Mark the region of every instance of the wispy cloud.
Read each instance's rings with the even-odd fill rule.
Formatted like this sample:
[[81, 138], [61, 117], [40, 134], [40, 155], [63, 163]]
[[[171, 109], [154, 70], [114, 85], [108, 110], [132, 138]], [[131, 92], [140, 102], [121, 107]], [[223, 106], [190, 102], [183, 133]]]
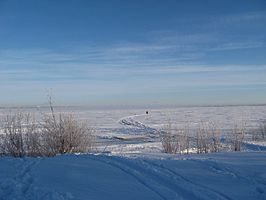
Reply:
[[[35, 49], [19, 51], [14, 51], [2, 52], [0, 66], [0, 77], [2, 85], [15, 85], [18, 83], [44, 83], [57, 84], [79, 84], [90, 83], [94, 85], [102, 81], [108, 82], [113, 84], [122, 81], [132, 82], [137, 81], [137, 85], [143, 87], [142, 82], [146, 80], [151, 80], [149, 84], [146, 83], [147, 87], [157, 87], [169, 88], [178, 86], [221, 85], [225, 85], [236, 84], [240, 85], [253, 84], [262, 84], [264, 81], [260, 74], [266, 73], [266, 65], [212, 65], [197, 63], [195, 64], [187, 62], [183, 63], [169, 57], [150, 57], [150, 54], [157, 54], [158, 52], [171, 50], [173, 46], [155, 46], [151, 47], [136, 45], [122, 45], [113, 47], [84, 47], [77, 51], [56, 53], [50, 50], [41, 50]], [[135, 53], [144, 56], [136, 60], [137, 55], [131, 57]], [[247, 79], [247, 73], [249, 77], [251, 72], [256, 74]]]
[[[0, 49], [0, 69], [9, 68], [18, 68], [22, 66], [25, 68], [58, 68], [79, 67], [83, 66], [85, 68], [102, 67], [111, 68], [109, 67], [123, 68], [138, 67], [136, 68], [154, 67], [152, 68], [161, 67], [187, 65], [198, 65], [207, 64], [209, 55], [213, 52], [247, 49], [265, 48], [266, 41], [263, 31], [257, 33], [255, 38], [253, 34], [245, 34], [253, 25], [260, 28], [262, 23], [266, 21], [266, 14], [263, 12], [248, 12], [246, 13], [209, 16], [194, 17], [186, 19], [182, 18], [182, 24], [193, 25], [194, 29], [198, 27], [197, 31], [184, 31], [178, 28], [180, 23], [180, 18], [176, 22], [176, 29], [162, 30], [153, 31], [144, 33], [144, 40], [131, 42], [130, 41], [118, 42], [107, 45], [90, 44], [66, 46], [66, 48], [61, 50], [49, 49]], [[241, 37], [231, 37], [234, 32], [238, 33]], [[239, 26], [245, 27], [239, 31]], [[228, 31], [227, 25], [230, 27], [230, 31]], [[252, 24], [247, 27], [247, 23]]]
[[221, 51], [232, 50], [247, 49], [251, 49], [256, 48], [265, 47], [265, 43], [263, 42], [233, 42], [229, 43], [225, 43], [217, 46], [209, 50], [214, 51]]
[[169, 45], [145, 43], [139, 44], [128, 44], [107, 46], [103, 47], [96, 46], [81, 47], [77, 50], [64, 51], [60, 52], [55, 52], [51, 50], [25, 49], [13, 50], [4, 50], [0, 51], [0, 68], [18, 67], [21, 66], [28, 68], [55, 67], [69, 66], [73, 67], [77, 65], [94, 66], [113, 66], [125, 68], [135, 66], [133, 67], [157, 66], [179, 64], [192, 62], [202, 56], [203, 53], [187, 51], [180, 52], [182, 47], [180, 47], [176, 44]]
[[252, 12], [247, 12], [235, 14], [231, 14], [223, 15], [218, 17], [219, 21], [219, 22], [224, 23], [228, 23], [233, 24], [241, 22], [245, 23], [250, 22], [258, 21], [262, 22], [266, 20], [266, 15], [265, 11], [254, 11]]
[[[257, 11], [255, 12], [244, 12], [233, 14], [226, 14], [206, 15], [198, 17], [193, 16], [186, 18], [179, 18], [173, 23], [176, 23], [176, 29], [162, 30], [149, 33], [153, 41], [161, 41], [162, 43], [179, 44], [183, 51], [200, 52], [207, 54], [211, 51], [222, 51], [240, 49], [249, 49], [263, 47], [265, 48], [266, 40], [265, 34], [266, 28], [266, 11]], [[192, 26], [194, 30], [190, 30]], [[181, 29], [178, 27], [184, 27]]]

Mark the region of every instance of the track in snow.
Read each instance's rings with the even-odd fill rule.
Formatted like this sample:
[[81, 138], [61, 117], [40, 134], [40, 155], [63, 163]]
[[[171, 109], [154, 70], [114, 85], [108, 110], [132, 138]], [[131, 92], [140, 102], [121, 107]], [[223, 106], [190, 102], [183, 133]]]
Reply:
[[143, 115], [138, 115], [128, 116], [124, 117], [119, 120], [119, 124], [120, 124], [127, 127], [134, 128], [137, 130], [141, 131], [142, 132], [144, 131], [150, 134], [152, 134], [159, 133], [160, 131], [147, 125], [146, 125], [139, 121], [133, 118], [146, 115], [147, 114], [141, 114]]
[[222, 200], [231, 200], [231, 198], [222, 193], [208, 187], [198, 184], [194, 183], [180, 174], [164, 166], [163, 164], [159, 165], [154, 162], [150, 160], [141, 160], [128, 159], [117, 157], [98, 156], [98, 157], [92, 159], [94, 160], [102, 162], [118, 169], [135, 178], [138, 182], [151, 191], [159, 196], [161, 199], [166, 200], [170, 198], [174, 200], [175, 199], [198, 199], [207, 200], [211, 199]]
[[[18, 158], [14, 158], [14, 160], [16, 159], [20, 162], [19, 165], [15, 166], [17, 171], [12, 178], [9, 178], [5, 180], [0, 180], [0, 200], [34, 200], [41, 199], [46, 200], [44, 199], [55, 200], [70, 200], [71, 195], [58, 192], [54, 191], [45, 191], [44, 189], [40, 188], [34, 184], [34, 177], [31, 173], [35, 166], [39, 164], [42, 159], [40, 158], [35, 159], [25, 158], [22, 159]], [[9, 166], [12, 167], [14, 166]]]
[[12, 179], [8, 179], [5, 181], [1, 182], [0, 187], [0, 191], [1, 195], [0, 199], [7, 199], [5, 200], [12, 199], [16, 199], [17, 196], [20, 196], [22, 198], [24, 197], [30, 199], [31, 194], [31, 190], [34, 188], [32, 186], [33, 182], [33, 178], [30, 173], [31, 170], [34, 165], [37, 164], [36, 159], [34, 162], [33, 160], [29, 161], [26, 159], [19, 159], [20, 164], [17, 166], [18, 170], [16, 174], [15, 173]]
[[0, 200], [69, 200], [98, 199], [105, 200], [114, 199], [118, 200], [123, 199], [138, 199], [175, 200], [175, 199], [204, 200], [214, 199], [219, 200], [232, 200], [241, 199], [246, 200], [253, 199], [264, 200], [266, 196], [265, 165], [265, 152], [254, 152], [244, 153], [230, 153], [206, 155], [196, 155], [180, 157], [176, 160], [177, 156], [165, 157], [159, 157], [164, 155], [158, 154], [157, 159], [141, 158], [129, 158], [101, 155], [71, 155], [57, 156], [53, 158], [27, 158], [23, 159], [7, 158], [0, 158], [0, 168], [3, 173], [0, 173]]

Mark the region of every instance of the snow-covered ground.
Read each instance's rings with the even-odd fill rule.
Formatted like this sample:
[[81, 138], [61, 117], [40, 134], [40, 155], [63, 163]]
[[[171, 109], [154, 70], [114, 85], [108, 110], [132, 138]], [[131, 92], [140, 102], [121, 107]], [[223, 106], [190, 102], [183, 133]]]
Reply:
[[[258, 149], [257, 146], [265, 146], [265, 142], [254, 141], [252, 138], [253, 133], [257, 131], [261, 122], [266, 120], [266, 106], [222, 106], [218, 107], [185, 107], [153, 109], [147, 109], [149, 112], [148, 116], [146, 113], [146, 109], [116, 109], [97, 110], [84, 107], [55, 107], [55, 111], [59, 113], [72, 113], [78, 120], [87, 124], [93, 128], [97, 137], [97, 151], [111, 152], [116, 155], [122, 155], [130, 153], [158, 153], [162, 151], [162, 148], [158, 132], [166, 125], [170, 123], [175, 127], [182, 128], [188, 126], [192, 131], [198, 128], [199, 124], [203, 122], [214, 122], [217, 126], [225, 134], [234, 127], [235, 124], [241, 125], [242, 123], [246, 123], [248, 130], [251, 130], [251, 134], [246, 135], [245, 138], [246, 142], [254, 145], [246, 145], [246, 150], [253, 150]], [[22, 111], [32, 113], [35, 117], [37, 121], [41, 121], [44, 114], [49, 114], [50, 112], [49, 108], [23, 108]], [[10, 109], [1, 108], [0, 111], [0, 118], [11, 112]], [[16, 109], [12, 109], [12, 113], [16, 112]]]
[[[72, 200], [137, 199], [161, 199], [168, 200], [180, 199], [255, 200], [266, 199], [266, 141], [253, 141], [251, 135], [245, 138], [244, 152], [228, 152], [209, 154], [170, 155], [162, 153], [162, 147], [159, 136], [162, 127], [170, 122], [181, 128], [189, 123], [191, 129], [196, 129], [199, 123], [209, 121], [217, 122], [225, 134], [236, 123], [244, 121], [251, 130], [258, 130], [260, 122], [266, 119], [266, 106], [237, 106], [235, 107], [198, 107], [167, 109], [157, 109], [149, 110], [149, 115], [145, 114], [145, 109], [119, 110], [89, 110], [82, 108], [59, 108], [59, 112], [74, 114], [80, 121], [87, 123], [94, 128], [97, 139], [96, 150], [94, 154], [73, 155], [61, 155], [51, 158], [20, 158], [0, 157], [0, 200]], [[33, 113], [40, 122], [44, 114], [50, 111], [46, 109], [24, 109], [24, 111]], [[6, 109], [0, 109], [0, 117], [10, 112]]]
[[72, 199], [77, 200], [85, 200], [89, 199], [96, 200], [126, 199], [130, 200], [141, 199], [145, 200], [150, 199], [154, 200], [159, 199], [170, 200], [179, 199], [240, 200], [261, 200], [266, 199], [266, 152], [244, 152], [240, 153], [226, 153], [178, 156], [158, 154], [150, 155], [137, 155], [129, 157], [119, 157], [104, 155], [70, 155], [58, 156], [51, 158], [27, 158], [19, 159], [4, 157], [0, 158], [0, 200], [68, 200]]

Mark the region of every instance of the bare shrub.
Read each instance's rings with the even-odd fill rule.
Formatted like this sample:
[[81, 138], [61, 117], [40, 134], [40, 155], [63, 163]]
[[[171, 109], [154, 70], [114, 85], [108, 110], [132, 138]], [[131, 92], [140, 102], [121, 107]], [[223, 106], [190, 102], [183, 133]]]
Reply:
[[60, 114], [58, 120], [51, 106], [52, 115], [46, 115], [43, 123], [36, 123], [33, 116], [19, 112], [15, 114], [7, 115], [3, 122], [3, 127], [2, 134], [0, 134], [0, 155], [7, 155], [16, 157], [31, 156], [53, 156], [57, 154], [86, 152], [91, 151], [94, 146], [95, 142], [92, 129], [88, 128], [85, 124], [80, 124], [71, 114], [65, 115]]
[[92, 129], [88, 127], [84, 124], [79, 123], [74, 117], [74, 116], [70, 114], [66, 114], [62, 115], [61, 112], [58, 117], [55, 114], [51, 96], [48, 96], [49, 103], [50, 107], [51, 113], [52, 114], [44, 116], [44, 121], [42, 127], [42, 132], [41, 139], [43, 146], [44, 152], [46, 156], [53, 156], [57, 154], [74, 153], [82, 153], [90, 151], [93, 149], [95, 142], [95, 138], [94, 138]]
[[181, 130], [180, 133], [179, 137], [178, 135], [179, 139], [179, 152], [182, 154], [189, 153], [189, 149], [190, 141], [188, 136], [186, 130]]
[[234, 127], [232, 131], [233, 136], [232, 145], [232, 150], [235, 151], [240, 151], [242, 150], [243, 142], [245, 136], [247, 131], [246, 127], [246, 123], [242, 123], [240, 126], [236, 124], [235, 126], [234, 124]]
[[23, 114], [22, 112], [18, 112], [14, 114], [7, 115], [3, 122], [4, 123], [3, 132], [1, 136], [1, 142], [0, 147], [2, 155], [8, 155], [16, 157], [22, 157], [27, 155], [32, 156], [39, 156], [41, 151], [40, 152], [40, 147], [39, 138], [40, 134], [36, 125], [34, 122], [33, 117], [29, 114]]
[[163, 131], [161, 131], [161, 139], [163, 150], [166, 153], [174, 154], [179, 153], [183, 153], [187, 152], [188, 154], [189, 146], [189, 140], [186, 129], [180, 129], [174, 128], [173, 130], [171, 123], [170, 123], [165, 126]]
[[172, 124], [170, 123], [168, 124], [167, 124], [161, 132], [161, 139], [163, 150], [166, 153], [176, 153], [178, 149], [178, 142], [177, 137], [175, 137], [172, 133]]
[[4, 133], [2, 139], [1, 150], [2, 148], [2, 154], [5, 154], [13, 156], [18, 157], [24, 156], [25, 150], [24, 152], [23, 141], [22, 137], [23, 135], [22, 121], [23, 117], [20, 113], [13, 116], [9, 115], [4, 119]]
[[210, 143], [209, 146], [210, 152], [219, 152], [221, 148], [221, 130], [218, 126], [217, 123], [211, 122], [208, 125], [208, 136], [210, 141], [208, 142]]
[[200, 153], [208, 153], [209, 146], [208, 145], [208, 131], [207, 127], [205, 123], [201, 122], [196, 132], [196, 146], [198, 155]]
[[266, 120], [265, 120], [261, 122], [260, 125], [260, 129], [261, 139], [264, 140], [266, 139]]
[[25, 115], [25, 131], [22, 138], [23, 138], [23, 142], [25, 147], [25, 152], [27, 156], [33, 156], [31, 157], [41, 156], [44, 154], [42, 145], [41, 136], [41, 129], [40, 124], [35, 121], [34, 116], [28, 114]]
[[221, 129], [219, 128], [218, 127], [217, 123], [211, 122], [201, 122], [196, 132], [196, 143], [197, 153], [198, 153], [219, 152], [221, 148]]
[[257, 141], [265, 141], [266, 139], [266, 120], [262, 121], [260, 121], [258, 127], [250, 129], [249, 128], [249, 132], [247, 134], [251, 135], [252, 139], [252, 140]]
[[46, 117], [44, 121], [43, 128], [42, 138], [45, 149], [47, 156], [53, 156], [57, 154], [85, 152], [91, 151], [95, 142], [92, 132], [92, 129], [88, 128], [85, 124], [81, 124], [71, 115], [64, 115], [60, 114], [58, 120], [53, 113], [52, 116]]

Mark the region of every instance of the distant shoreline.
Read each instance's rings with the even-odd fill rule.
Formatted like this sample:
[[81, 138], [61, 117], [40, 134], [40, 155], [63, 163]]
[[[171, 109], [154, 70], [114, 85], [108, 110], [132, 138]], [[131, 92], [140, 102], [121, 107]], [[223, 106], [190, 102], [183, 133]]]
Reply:
[[[164, 109], [179, 108], [183, 108], [208, 107], [240, 107], [259, 106], [266, 106], [266, 104], [226, 104], [222, 105], [216, 104], [218, 105], [150, 105], [132, 106], [134, 105], [118, 106], [102, 106], [74, 105], [63, 105], [61, 106], [55, 105], [54, 108], [60, 108], [60, 109], [65, 108], [74, 109], [72, 108], [79, 109], [100, 110], [124, 110], [129, 109], [127, 110], [138, 109]], [[50, 107], [46, 105], [44, 106], [0, 106], [0, 109], [50, 109]]]

